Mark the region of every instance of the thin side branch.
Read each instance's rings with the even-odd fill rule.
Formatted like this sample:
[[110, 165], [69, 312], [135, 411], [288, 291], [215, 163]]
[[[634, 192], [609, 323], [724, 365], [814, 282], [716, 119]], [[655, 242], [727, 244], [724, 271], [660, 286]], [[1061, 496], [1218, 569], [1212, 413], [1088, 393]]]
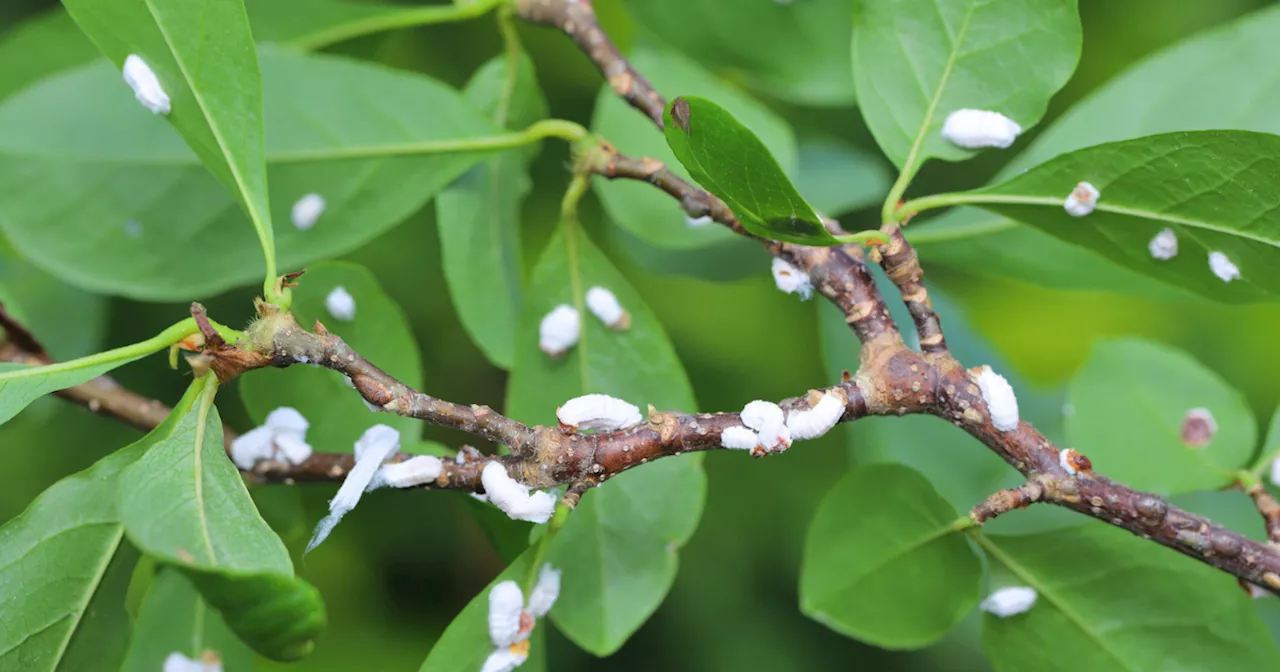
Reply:
[[1273, 543], [1280, 544], [1280, 504], [1275, 497], [1271, 495], [1261, 483], [1255, 483], [1247, 489], [1247, 493], [1253, 500], [1264, 521], [1268, 539]]

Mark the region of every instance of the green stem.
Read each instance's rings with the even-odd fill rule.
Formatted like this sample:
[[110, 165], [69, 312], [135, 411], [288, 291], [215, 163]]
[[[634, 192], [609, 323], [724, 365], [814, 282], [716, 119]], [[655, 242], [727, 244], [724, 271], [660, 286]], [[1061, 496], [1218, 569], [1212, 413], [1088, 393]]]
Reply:
[[[1052, 197], [1020, 196], [972, 192], [955, 192], [926, 196], [906, 202], [896, 212], [901, 214], [917, 212], [926, 210], [961, 205], [983, 204], [1038, 205], [1062, 207], [1064, 199]], [[1098, 209], [1103, 209], [1100, 203]]]
[[886, 236], [878, 230], [868, 230], [834, 237], [842, 243], [853, 243], [866, 244], [875, 243], [880, 244], [886, 242]]
[[514, 21], [514, 7], [507, 3], [498, 12], [498, 20], [499, 30], [503, 40], [507, 71], [499, 104], [495, 112], [495, 124], [500, 128], [506, 129], [511, 105], [519, 75], [519, 70], [521, 46], [517, 30]]
[[560, 138], [570, 142], [577, 142], [588, 136], [590, 132], [582, 125], [566, 120], [547, 119], [536, 122], [522, 131], [485, 137], [428, 141], [380, 147], [355, 147], [309, 152], [298, 152], [275, 155], [269, 159], [272, 164], [358, 158], [489, 151], [517, 148], [548, 138]]
[[333, 28], [290, 42], [290, 46], [305, 50], [313, 50], [361, 36], [392, 30], [441, 23], [462, 21], [479, 17], [500, 6], [508, 4], [509, 0], [476, 0], [457, 4], [407, 8], [398, 12], [376, 14], [342, 24]]
[[[566, 247], [566, 255], [574, 306], [579, 315], [585, 315], [585, 297], [582, 282], [575, 230], [579, 224], [577, 208], [579, 202], [590, 186], [590, 172], [576, 172], [566, 190], [561, 207], [561, 219], [564, 230], [564, 240]], [[588, 378], [589, 368], [586, 364], [588, 353], [588, 339], [584, 332], [574, 350], [579, 362], [580, 382], [583, 390], [591, 389]]]
[[572, 510], [562, 502], [557, 504], [554, 514], [548, 523], [546, 531], [534, 547], [524, 586], [524, 592], [526, 596], [530, 595], [536, 583], [540, 569], [552, 540], [563, 526]]

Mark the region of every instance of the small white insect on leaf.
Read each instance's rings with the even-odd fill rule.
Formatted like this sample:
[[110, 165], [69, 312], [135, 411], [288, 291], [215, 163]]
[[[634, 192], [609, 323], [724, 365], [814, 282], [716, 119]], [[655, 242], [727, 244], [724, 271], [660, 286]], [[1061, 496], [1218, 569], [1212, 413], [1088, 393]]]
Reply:
[[1230, 282], [1240, 278], [1241, 274], [1239, 268], [1223, 253], [1219, 251], [1213, 251], [1209, 253], [1209, 264], [1212, 271], [1215, 275], [1225, 282]]
[[631, 316], [620, 304], [613, 292], [601, 286], [596, 286], [589, 289], [585, 296], [586, 305], [593, 314], [609, 327], [617, 331], [623, 331], [629, 328], [631, 321]]
[[771, 269], [777, 288], [787, 294], [797, 293], [803, 301], [809, 299], [812, 294], [812, 287], [808, 274], [801, 271], [785, 260], [779, 257], [773, 257]]
[[306, 231], [314, 227], [320, 216], [324, 213], [326, 206], [326, 200], [318, 193], [308, 193], [297, 200], [292, 207], [291, 218], [293, 225], [300, 231]]
[[556, 497], [551, 493], [540, 491], [530, 494], [529, 487], [513, 479], [507, 472], [505, 466], [499, 461], [495, 460], [488, 463], [481, 473], [481, 478], [488, 500], [513, 519], [542, 524], [548, 521], [554, 511]]
[[524, 604], [523, 593], [515, 580], [508, 580], [499, 583], [489, 592], [488, 632], [495, 647], [506, 647], [521, 640], [521, 616]]
[[686, 215], [685, 217], [686, 227], [691, 228], [697, 228], [705, 226], [715, 221], [708, 215], [705, 215], [695, 218], [690, 217]]
[[1270, 467], [1269, 475], [1271, 483], [1275, 486], [1280, 487], [1280, 457], [1272, 460]]
[[984, 365], [978, 377], [978, 384], [983, 398], [988, 407], [992, 422], [998, 431], [1005, 432], [1016, 430], [1019, 424], [1019, 414], [1016, 396], [1012, 388], [1004, 377], [994, 372], [990, 366]]
[[163, 672], [222, 672], [223, 668], [220, 657], [214, 651], [206, 650], [198, 660], [192, 660], [180, 652], [172, 652], [165, 659], [163, 665]]
[[758, 435], [752, 430], [742, 426], [736, 425], [724, 429], [721, 434], [721, 446], [728, 449], [755, 450], [759, 445], [760, 441]]
[[443, 463], [440, 458], [430, 455], [417, 455], [405, 461], [383, 465], [374, 480], [380, 485], [384, 485], [395, 488], [408, 488], [432, 482], [438, 478], [443, 469]]
[[528, 600], [527, 611], [536, 618], [542, 618], [550, 611], [558, 597], [560, 590], [562, 571], [554, 569], [549, 563], [543, 565], [540, 569], [538, 578]]
[[822, 397], [812, 408], [801, 410], [793, 410], [788, 414], [787, 423], [792, 440], [804, 440], [817, 438], [824, 435], [839, 422], [845, 411], [847, 399], [842, 399], [841, 395], [828, 391]]
[[510, 646], [497, 649], [489, 655], [482, 667], [481, 672], [511, 672], [527, 661], [529, 648], [527, 640]]
[[356, 464], [348, 473], [329, 506], [330, 514], [319, 522], [304, 552], [304, 556], [323, 542], [345, 514], [355, 508], [364, 492], [380, 485], [375, 479], [379, 469], [384, 462], [400, 451], [400, 436], [398, 431], [386, 425], [375, 425], [365, 432], [355, 443]]
[[1215, 418], [1209, 408], [1197, 407], [1188, 410], [1184, 418], [1180, 431], [1180, 437], [1184, 444], [1193, 448], [1202, 448], [1208, 445], [1216, 434], [1218, 429]]
[[549, 356], [558, 357], [577, 344], [580, 336], [581, 326], [580, 316], [577, 310], [568, 304], [560, 304], [544, 316], [539, 325], [539, 345], [541, 350]]
[[989, 147], [1008, 148], [1023, 131], [1019, 124], [997, 112], [973, 109], [959, 109], [949, 114], [944, 123], [941, 133], [943, 138], [960, 147], [970, 149]]
[[1148, 249], [1150, 254], [1154, 259], [1164, 261], [1172, 258], [1176, 256], [1178, 252], [1178, 240], [1175, 232], [1170, 228], [1164, 228], [1151, 239], [1148, 245]]
[[981, 610], [1001, 618], [1005, 618], [1026, 612], [1033, 607], [1037, 599], [1037, 592], [1031, 587], [1006, 587], [996, 591], [986, 598], [980, 605]]
[[557, 409], [557, 417], [562, 426], [578, 429], [590, 429], [599, 432], [609, 432], [633, 426], [642, 422], [643, 418], [638, 407], [623, 400], [603, 394], [590, 394], [570, 399]]
[[124, 62], [123, 71], [124, 80], [134, 92], [136, 98], [140, 103], [154, 114], [167, 115], [171, 112], [170, 100], [152, 68], [137, 54], [129, 54]]
[[1080, 217], [1090, 214], [1096, 207], [1100, 194], [1099, 190], [1089, 183], [1083, 181], [1078, 183], [1064, 201], [1064, 210], [1073, 217]]
[[325, 303], [326, 309], [332, 317], [340, 321], [349, 322], [354, 320], [356, 315], [356, 303], [354, 297], [342, 286], [337, 286], [326, 296]]

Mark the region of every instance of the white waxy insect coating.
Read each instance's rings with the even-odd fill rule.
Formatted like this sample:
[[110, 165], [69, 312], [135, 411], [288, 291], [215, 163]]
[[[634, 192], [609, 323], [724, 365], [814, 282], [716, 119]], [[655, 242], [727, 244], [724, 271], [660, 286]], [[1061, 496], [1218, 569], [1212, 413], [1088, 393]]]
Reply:
[[237, 437], [232, 443], [230, 454], [237, 467], [244, 470], [252, 469], [258, 462], [274, 459], [278, 459], [297, 465], [310, 457], [313, 449], [304, 441], [309, 424], [297, 410], [287, 407], [280, 407], [269, 413], [263, 425]]
[[508, 647], [521, 639], [520, 624], [524, 601], [523, 594], [518, 584], [513, 579], [496, 584], [489, 594], [489, 606], [488, 619], [489, 633], [494, 646], [500, 648]]
[[1070, 458], [1071, 448], [1059, 450], [1059, 464], [1068, 474], [1075, 475], [1079, 472], [1072, 463]]
[[379, 470], [375, 482], [381, 485], [397, 488], [407, 488], [435, 481], [439, 476], [443, 468], [443, 464], [439, 457], [428, 455], [418, 455], [402, 462], [383, 465]]
[[986, 598], [980, 605], [981, 609], [998, 617], [1005, 618], [1026, 612], [1034, 606], [1037, 598], [1037, 592], [1031, 587], [1006, 587], [996, 591]]
[[695, 218], [691, 218], [686, 215], [685, 219], [687, 228], [697, 228], [705, 226], [713, 222], [713, 220], [710, 216], [706, 215]]
[[997, 112], [973, 109], [960, 109], [949, 114], [944, 123], [941, 133], [943, 138], [962, 148], [974, 149], [988, 147], [1008, 148], [1022, 132], [1022, 128], [1014, 121]]
[[1249, 592], [1249, 596], [1253, 599], [1259, 599], [1271, 596], [1274, 594], [1266, 589], [1251, 582], [1245, 582], [1245, 584]]
[[557, 357], [578, 343], [581, 329], [581, 323], [578, 311], [567, 304], [559, 304], [541, 320], [539, 328], [539, 346], [542, 351], [552, 357]]
[[304, 555], [322, 543], [346, 513], [355, 508], [364, 492], [378, 485], [374, 480], [383, 462], [399, 452], [400, 446], [399, 431], [385, 425], [375, 425], [365, 432], [355, 444], [356, 464], [348, 473], [337, 493], [329, 503], [330, 514], [319, 522], [305, 550]]
[[125, 60], [123, 68], [123, 76], [125, 81], [135, 93], [135, 97], [140, 103], [154, 114], [165, 115], [169, 114], [171, 110], [169, 98], [151, 67], [137, 54], [130, 54]]
[[1012, 431], [1018, 428], [1019, 420], [1019, 414], [1016, 396], [1012, 388], [1003, 376], [996, 373], [988, 366], [984, 365], [978, 378], [978, 382], [982, 396], [988, 407], [992, 422], [996, 429], [1002, 432]]
[[615, 295], [609, 290], [603, 287], [596, 286], [589, 289], [585, 297], [586, 305], [592, 313], [609, 327], [617, 329], [624, 328], [625, 323], [629, 321], [627, 313], [620, 304]]
[[1272, 460], [1270, 467], [1270, 480], [1273, 485], [1280, 487], [1280, 457]]
[[638, 407], [623, 400], [603, 394], [591, 394], [568, 400], [565, 404], [557, 409], [557, 416], [561, 424], [580, 429], [592, 429], [598, 432], [614, 431], [639, 424], [643, 419]]
[[778, 405], [771, 402], [760, 400], [756, 400], [747, 404], [743, 409], [740, 415], [744, 424], [758, 433], [759, 444], [769, 451], [779, 451], [786, 450], [791, 445], [791, 433], [786, 423], [784, 413]]
[[353, 296], [342, 286], [336, 286], [326, 297], [325, 303], [326, 309], [336, 320], [349, 322], [355, 319], [356, 313], [356, 303]]
[[1148, 244], [1148, 249], [1151, 256], [1157, 260], [1167, 260], [1176, 256], [1178, 252], [1178, 242], [1176, 234], [1171, 228], [1165, 228], [1155, 235]]
[[1069, 215], [1079, 217], [1087, 215], [1095, 209], [1100, 195], [1100, 191], [1088, 182], [1080, 182], [1073, 190], [1064, 201], [1064, 208]]
[[562, 571], [553, 569], [550, 564], [544, 564], [540, 569], [537, 581], [529, 597], [527, 611], [536, 618], [541, 618], [547, 614], [553, 606], [558, 597], [560, 590]]
[[837, 395], [828, 391], [812, 408], [800, 411], [793, 410], [788, 415], [787, 424], [792, 440], [805, 440], [821, 437], [837, 424], [845, 410], [845, 402]]
[[528, 656], [527, 648], [513, 647], [500, 648], [491, 653], [483, 665], [481, 672], [512, 672], [526, 661]]
[[309, 427], [309, 423], [299, 411], [290, 407], [279, 407], [267, 415], [264, 425], [279, 433], [288, 433], [304, 437]]
[[221, 661], [214, 657], [208, 660], [193, 660], [178, 652], [172, 652], [165, 658], [163, 665], [163, 672], [222, 672], [223, 668]]
[[325, 199], [317, 193], [310, 193], [301, 197], [293, 206], [291, 212], [292, 223], [298, 230], [303, 231], [311, 229], [316, 223], [325, 210], [326, 204]]
[[537, 523], [545, 523], [551, 516], [554, 511], [556, 499], [554, 495], [541, 491], [530, 494], [529, 487], [511, 478], [501, 462], [495, 460], [488, 463], [482, 471], [481, 478], [488, 500], [513, 519]]
[[724, 429], [721, 434], [721, 445], [725, 448], [731, 449], [754, 450], [759, 444], [759, 437], [754, 431], [745, 427], [736, 425]]
[[773, 257], [771, 269], [777, 288], [785, 293], [798, 293], [803, 301], [809, 299], [813, 291], [809, 276], [780, 257]]
[[1225, 282], [1230, 282], [1240, 278], [1241, 274], [1238, 267], [1223, 253], [1219, 251], [1212, 251], [1209, 255], [1209, 264], [1211, 269], [1214, 274]]

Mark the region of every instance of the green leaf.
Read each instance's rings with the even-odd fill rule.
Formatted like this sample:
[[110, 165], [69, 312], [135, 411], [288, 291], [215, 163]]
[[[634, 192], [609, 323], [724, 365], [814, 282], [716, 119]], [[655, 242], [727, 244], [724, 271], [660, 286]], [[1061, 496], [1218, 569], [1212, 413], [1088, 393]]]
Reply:
[[763, 2], [741, 3], [728, 13], [720, 0], [652, 0], [628, 4], [628, 8], [645, 27], [683, 54], [710, 68], [731, 72], [762, 93], [809, 105], [851, 105], [854, 101], [854, 89], [848, 51], [848, 41], [854, 3], [844, 0], [810, 0], [799, 2]]
[[53, 73], [94, 60], [100, 56], [97, 48], [85, 37], [66, 11], [59, 7], [41, 13], [23, 22], [0, 36], [0, 63], [6, 64], [0, 74], [0, 100]]
[[[1280, 215], [1269, 197], [1273, 185], [1280, 182], [1280, 167], [1271, 160], [1280, 150], [1280, 136], [1240, 131], [1204, 131], [1173, 133], [1091, 147], [1063, 155], [1000, 184], [976, 190], [958, 197], [997, 213], [1030, 224], [1064, 240], [1094, 250], [1131, 269], [1219, 301], [1236, 302], [1277, 298], [1280, 288]], [[1071, 217], [1061, 203], [1081, 180], [1089, 182], [1102, 192], [1095, 211], [1083, 217]], [[1153, 258], [1147, 244], [1165, 227], [1174, 231], [1178, 240], [1177, 256], [1167, 260]], [[1210, 270], [1209, 253], [1222, 251], [1239, 269], [1241, 279], [1227, 283]]]
[[[437, 221], [441, 242], [441, 259], [453, 304], [467, 333], [491, 362], [508, 370], [514, 358], [515, 336], [522, 302], [522, 274], [520, 233], [521, 205], [533, 185], [527, 173], [533, 151], [507, 151], [475, 167], [439, 195], [436, 204]], [[496, 57], [476, 71], [463, 93], [468, 102], [492, 117], [497, 125], [515, 129], [523, 128], [546, 116], [547, 108], [528, 57], [521, 52], [515, 73], [510, 73], [506, 56]], [[507, 78], [515, 77], [508, 94]]]
[[722, 107], [704, 98], [689, 96], [674, 98], [664, 112], [664, 133], [670, 148], [695, 181], [728, 204], [744, 227], [751, 233], [766, 238], [811, 245], [832, 245], [840, 242], [827, 232], [820, 218], [797, 191], [767, 148], [753, 132]]
[[[1255, 449], [1255, 422], [1246, 399], [1217, 375], [1184, 352], [1138, 338], [1101, 341], [1070, 384], [1068, 402], [1073, 410], [1065, 423], [1070, 444], [1089, 457], [1097, 471], [1135, 488], [1167, 495], [1223, 487], [1237, 480], [1233, 472], [1245, 466]], [[1179, 434], [1188, 410], [1206, 407], [1216, 420], [1217, 431], [1208, 446], [1196, 448], [1183, 443]]]
[[12, 364], [0, 368], [0, 425], [8, 421], [33, 401], [42, 396], [86, 382], [143, 356], [148, 353], [135, 354], [128, 356], [112, 356], [110, 351], [99, 356], [38, 367]]
[[921, 474], [903, 466], [886, 464], [856, 468], [834, 486], [820, 504], [808, 532], [800, 578], [801, 611], [834, 630], [884, 648], [903, 649], [923, 647], [946, 634], [976, 605], [983, 572], [981, 561], [966, 541], [959, 524], [967, 522], [938, 494]]
[[[649, 403], [659, 409], [693, 411], [695, 403], [689, 382], [658, 320], [627, 281], [575, 226], [553, 235], [534, 271], [524, 309], [507, 396], [507, 412], [523, 422], [555, 423], [555, 409], [566, 400], [588, 393], [610, 394], [644, 408]], [[674, 580], [677, 564], [676, 549], [689, 539], [700, 517], [706, 481], [697, 455], [664, 458], [613, 478], [587, 494], [550, 546], [549, 561], [564, 572], [561, 597], [551, 615], [563, 632], [579, 646], [601, 657], [617, 650], [659, 605]], [[546, 355], [538, 347], [539, 322], [560, 303], [577, 305], [582, 318], [581, 341], [558, 361]], [[612, 291], [631, 316], [631, 326], [625, 331], [612, 331], [582, 306], [585, 290], [600, 285]]]
[[1244, 592], [1229, 575], [1112, 527], [1093, 523], [1086, 526], [1046, 534], [1012, 537], [982, 536], [979, 543], [1023, 583], [1038, 591], [1037, 603], [1026, 613], [1007, 618], [984, 615], [983, 648], [997, 670], [1103, 670], [1222, 669], [1225, 660], [1231, 669], [1280, 669], [1280, 655]]
[[[760, 103], [729, 86], [691, 61], [669, 49], [639, 48], [631, 54], [630, 61], [658, 90], [668, 95], [695, 94], [716, 100], [757, 134], [786, 174], [793, 174], [797, 161], [794, 135], [786, 122]], [[593, 184], [610, 219], [632, 234], [648, 242], [667, 248], [684, 249], [703, 248], [737, 240], [736, 235], [718, 225], [690, 226], [678, 203], [651, 185], [632, 180], [609, 181], [598, 177]], [[618, 150], [631, 156], [646, 156], [661, 161], [676, 174], [685, 178], [689, 176], [648, 118], [636, 112], [606, 84], [597, 96], [591, 129], [609, 140]]]
[[1266, 433], [1265, 442], [1252, 469], [1261, 473], [1270, 466], [1273, 459], [1280, 456], [1280, 407], [1273, 414]]
[[829, 136], [803, 137], [798, 147], [799, 167], [795, 177], [796, 186], [815, 210], [833, 216], [879, 203], [890, 188], [892, 177], [881, 158], [841, 139]]
[[182, 415], [170, 436], [156, 444], [123, 475], [120, 496], [120, 514], [130, 540], [148, 555], [178, 567], [197, 585], [205, 599], [221, 612], [229, 627], [258, 653], [279, 660], [295, 660], [308, 654], [325, 620], [324, 608], [315, 588], [295, 577], [286, 547], [255, 510], [241, 478], [225, 454], [222, 441], [222, 424], [212, 404], [212, 384], [201, 379], [192, 385], [205, 389], [193, 410]]
[[[140, 109], [114, 69], [99, 63], [53, 77], [0, 104], [0, 127], [15, 130], [0, 136], [0, 224], [16, 248], [38, 265], [64, 279], [92, 291], [152, 300], [185, 300], [226, 290], [260, 277], [263, 269], [256, 242], [239, 208], [167, 126]], [[419, 209], [434, 194], [485, 156], [481, 153], [426, 153], [433, 143], [494, 135], [498, 131], [447, 87], [431, 79], [340, 58], [264, 51], [262, 58], [274, 220], [281, 223], [275, 235], [281, 268], [295, 268], [342, 254], [374, 238]], [[326, 209], [312, 229], [301, 232], [290, 223], [293, 203], [314, 192], [326, 200]], [[72, 203], [58, 194], [77, 193]]]
[[[346, 262], [323, 262], [310, 268], [293, 290], [292, 311], [300, 324], [308, 327], [318, 320], [364, 356], [415, 390], [423, 387], [422, 364], [417, 343], [404, 313], [384, 292], [371, 272], [364, 267]], [[406, 441], [420, 436], [423, 428], [420, 421], [391, 414], [370, 412], [360, 395], [350, 385], [342, 374], [317, 366], [293, 366], [287, 369], [255, 371], [241, 381], [241, 396], [252, 420], [261, 425], [270, 412], [281, 406], [296, 408], [310, 423], [306, 440], [317, 451], [350, 452], [355, 441], [374, 424], [386, 424], [400, 431]], [[337, 287], [343, 287], [356, 301], [356, 317], [350, 322], [338, 321], [325, 308], [326, 297]]]
[[226, 670], [248, 670], [252, 664], [252, 652], [232, 634], [221, 616], [207, 605], [190, 581], [177, 570], [160, 568], [142, 602], [135, 634], [130, 641], [127, 656], [121, 669], [125, 672], [153, 672], [162, 668], [167, 657], [175, 652], [198, 661], [205, 652], [213, 652]]
[[941, 138], [940, 130], [948, 114], [962, 108], [985, 109], [1001, 113], [1028, 129], [1041, 119], [1051, 96], [1066, 83], [1074, 70], [1081, 52], [1081, 29], [1076, 0], [961, 0], [943, 3], [933, 0], [864, 0], [856, 5], [853, 44], [853, 72], [863, 117], [882, 149], [899, 168], [909, 164], [917, 167], [930, 157], [953, 161], [971, 157], [976, 151], [958, 147]]
[[[268, 274], [274, 276], [275, 255], [265, 159], [262, 88], [257, 55], [243, 2], [209, 2], [205, 0], [63, 0], [78, 25], [118, 68], [130, 54], [139, 55], [155, 72], [171, 101], [172, 111], [167, 117], [208, 169], [242, 202], [267, 258]], [[139, 107], [134, 116], [145, 116], [150, 113]]]

